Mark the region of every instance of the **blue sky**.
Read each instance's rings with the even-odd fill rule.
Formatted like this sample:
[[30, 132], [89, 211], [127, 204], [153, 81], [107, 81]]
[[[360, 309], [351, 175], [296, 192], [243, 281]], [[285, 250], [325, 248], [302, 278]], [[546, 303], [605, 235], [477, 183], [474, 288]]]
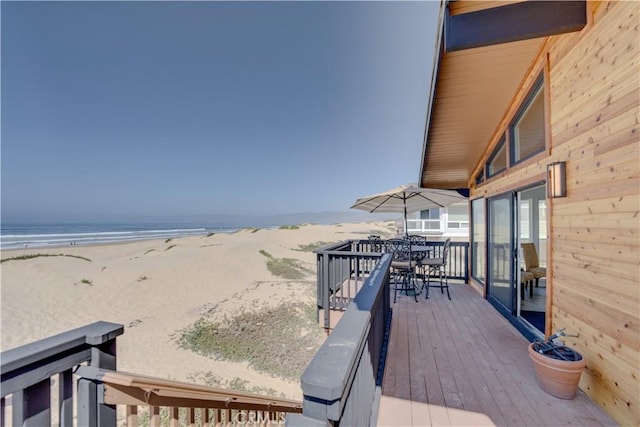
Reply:
[[256, 215], [347, 210], [358, 197], [417, 180], [428, 99], [438, 2], [5, 2], [1, 4], [2, 35], [1, 69], [1, 199], [2, 221], [101, 221], [135, 217], [250, 213]]

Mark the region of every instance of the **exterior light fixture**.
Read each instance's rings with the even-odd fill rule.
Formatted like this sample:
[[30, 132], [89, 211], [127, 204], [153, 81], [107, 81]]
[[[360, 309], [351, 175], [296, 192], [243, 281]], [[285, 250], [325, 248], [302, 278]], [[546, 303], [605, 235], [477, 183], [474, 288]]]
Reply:
[[555, 162], [547, 165], [547, 194], [548, 198], [553, 198], [566, 197], [567, 193], [566, 184], [566, 161], [561, 161], [559, 162]]

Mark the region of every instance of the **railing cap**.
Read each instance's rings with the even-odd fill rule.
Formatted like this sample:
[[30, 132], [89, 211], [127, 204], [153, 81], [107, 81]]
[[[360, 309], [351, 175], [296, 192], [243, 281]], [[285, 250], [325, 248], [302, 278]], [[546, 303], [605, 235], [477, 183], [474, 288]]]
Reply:
[[314, 250], [313, 252], [317, 254], [320, 253], [326, 253], [324, 252], [339, 250], [336, 248], [339, 248], [344, 247], [348, 245], [350, 246], [353, 242], [353, 240], [345, 240], [338, 242], [330, 243], [319, 248]]
[[118, 336], [123, 334], [124, 330], [124, 325], [102, 321], [99, 321], [92, 324], [87, 325], [33, 342], [19, 347], [2, 352], [0, 356], [1, 360], [1, 369], [3, 373], [9, 371], [26, 366], [34, 362], [68, 350], [75, 347], [79, 347], [84, 345], [97, 346], [114, 339]]
[[371, 314], [370, 310], [376, 295], [386, 283], [384, 279], [391, 263], [391, 255], [382, 253], [382, 257], [363, 285], [355, 299], [349, 306], [338, 324], [314, 357], [301, 377], [301, 386], [305, 395], [323, 399], [330, 402], [341, 398], [344, 392], [349, 379], [353, 373], [354, 363], [366, 342]]

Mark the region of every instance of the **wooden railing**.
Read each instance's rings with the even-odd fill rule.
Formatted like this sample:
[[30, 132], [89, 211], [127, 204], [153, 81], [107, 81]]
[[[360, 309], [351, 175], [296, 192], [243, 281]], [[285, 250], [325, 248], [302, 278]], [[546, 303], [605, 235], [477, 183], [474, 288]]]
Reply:
[[317, 300], [318, 312], [323, 309], [323, 324], [325, 329], [330, 329], [330, 310], [345, 310], [358, 293], [366, 277], [374, 267], [382, 254], [370, 251], [370, 245], [368, 240], [349, 240], [327, 246], [315, 251], [317, 258]]
[[[317, 258], [317, 303], [318, 313], [322, 312], [323, 319], [318, 319], [326, 330], [331, 330], [331, 311], [345, 311], [355, 297], [369, 273], [377, 263], [381, 254], [371, 251], [371, 244], [367, 239], [362, 240], [349, 240], [326, 246], [315, 251]], [[448, 279], [464, 280], [467, 284], [469, 280], [468, 258], [469, 250], [469, 242], [451, 242], [445, 270]], [[432, 256], [441, 257], [444, 242], [439, 241], [428, 241], [425, 245], [433, 247]]]
[[[77, 382], [77, 396], [74, 396], [73, 377], [73, 368], [85, 363], [94, 368], [116, 369], [116, 337], [123, 333], [123, 325], [105, 322], [97, 322], [92, 324], [13, 349], [1, 353], [1, 392], [0, 425], [4, 426], [10, 411], [10, 425], [19, 426], [47, 426], [52, 424], [54, 420], [61, 426], [74, 426], [73, 408], [75, 399], [77, 410], [77, 426], [95, 426], [99, 416], [100, 420], [112, 420], [115, 426], [115, 408], [95, 401], [96, 390], [94, 384], [86, 380]], [[57, 407], [52, 411], [51, 405], [52, 379], [57, 381]], [[6, 410], [9, 402], [11, 411]]]
[[193, 384], [172, 381], [140, 375], [81, 366], [77, 371], [77, 375], [101, 385], [104, 393], [100, 397], [106, 404], [119, 406], [124, 404], [126, 412], [126, 426], [135, 427], [141, 424], [152, 426], [196, 426], [259, 425], [263, 426], [283, 424], [288, 413], [302, 413], [302, 403], [298, 401], [264, 396]]
[[304, 397], [303, 404], [303, 415], [287, 415], [287, 426], [324, 426], [331, 425], [364, 426], [375, 425], [380, 396], [391, 315], [389, 285], [389, 272], [392, 255], [384, 254], [369, 275], [363, 286], [334, 329], [302, 375], [301, 384]]
[[[123, 325], [105, 322], [98, 322], [1, 353], [1, 392], [0, 427], [5, 425], [35, 427], [57, 425], [62, 427], [81, 426], [115, 427], [117, 422], [117, 409], [120, 404], [126, 412], [127, 426], [138, 426], [139, 414], [147, 416], [143, 424], [151, 426], [170, 425], [261, 425], [282, 424], [287, 413], [299, 413], [303, 410], [301, 402], [172, 381], [116, 371], [116, 337], [123, 333]], [[74, 393], [74, 379], [78, 381]], [[51, 401], [57, 401], [53, 409]]]
[[[451, 241], [445, 269], [446, 275], [450, 279], [464, 280], [467, 284], [469, 280], [469, 270], [468, 266], [469, 246], [469, 242], [457, 242]], [[433, 247], [433, 257], [441, 257], [444, 244], [444, 242], [438, 241], [428, 241], [425, 245]]]

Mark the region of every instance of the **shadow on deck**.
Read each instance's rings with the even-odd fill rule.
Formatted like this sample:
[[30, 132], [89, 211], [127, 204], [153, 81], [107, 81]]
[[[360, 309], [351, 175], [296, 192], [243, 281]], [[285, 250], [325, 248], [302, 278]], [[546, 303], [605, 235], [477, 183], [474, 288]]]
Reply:
[[519, 332], [470, 286], [451, 282], [451, 302], [436, 289], [432, 288], [428, 301], [421, 295], [416, 303], [412, 296], [398, 296], [397, 304], [392, 303], [393, 317], [384, 378], [377, 422], [379, 426], [422, 426], [427, 425], [450, 426], [474, 425], [539, 426], [581, 425], [596, 426], [617, 424], [580, 390], [574, 400], [562, 400], [546, 394], [539, 386], [527, 351], [528, 341]]

